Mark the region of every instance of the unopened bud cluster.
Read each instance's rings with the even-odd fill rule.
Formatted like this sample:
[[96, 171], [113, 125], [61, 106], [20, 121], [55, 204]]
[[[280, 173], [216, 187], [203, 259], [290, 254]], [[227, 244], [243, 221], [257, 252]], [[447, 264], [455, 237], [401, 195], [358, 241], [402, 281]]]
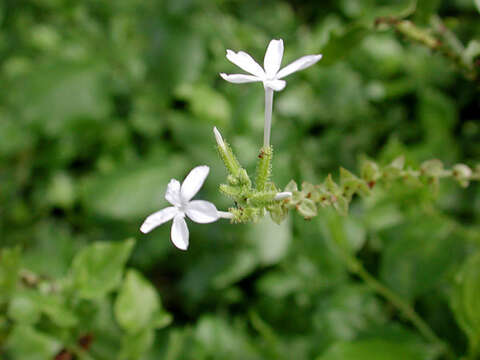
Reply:
[[385, 184], [399, 181], [416, 186], [430, 185], [437, 186], [441, 178], [453, 178], [463, 187], [467, 186], [471, 181], [480, 180], [480, 165], [476, 165], [475, 172], [465, 164], [456, 164], [450, 169], [445, 169], [443, 163], [437, 159], [429, 160], [422, 163], [419, 169], [405, 168], [403, 155], [385, 166], [380, 166], [372, 160], [363, 160], [359, 178], [344, 168], [340, 168], [340, 180], [337, 184], [330, 174], [320, 185], [313, 185], [306, 182], [302, 183], [301, 190], [293, 180], [284, 189], [292, 193], [292, 197], [282, 202], [282, 207], [287, 210], [292, 209], [296, 210], [306, 219], [310, 219], [316, 216], [318, 212], [318, 208], [330, 206], [337, 210], [339, 214], [346, 215], [352, 198], [356, 194], [363, 197], [369, 195], [376, 184], [380, 182]]

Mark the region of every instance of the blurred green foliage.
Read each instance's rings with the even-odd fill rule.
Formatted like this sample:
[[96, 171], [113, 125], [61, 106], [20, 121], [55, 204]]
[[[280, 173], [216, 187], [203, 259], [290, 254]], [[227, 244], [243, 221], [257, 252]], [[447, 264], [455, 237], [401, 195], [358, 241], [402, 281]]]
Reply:
[[[138, 2], [131, 0], [5, 0], [0, 3], [0, 250], [0, 357], [7, 360], [118, 359], [442, 359], [443, 350], [423, 337], [402, 314], [349, 271], [339, 250], [339, 243], [388, 287], [403, 297], [455, 353], [474, 360], [480, 351], [479, 299], [480, 191], [475, 184], [464, 190], [452, 182], [442, 183], [438, 189], [397, 185], [375, 188], [369, 199], [353, 201], [348, 218], [324, 209], [310, 222], [295, 214], [279, 226], [266, 219], [255, 225], [210, 224], [190, 226], [191, 246], [186, 254], [171, 246], [168, 225], [142, 236], [138, 229], [145, 216], [163, 207], [165, 187], [171, 178], [182, 179], [191, 167], [205, 163], [212, 168], [201, 195], [223, 209], [233, 205], [216, 190], [226, 174], [215, 150], [212, 126], [220, 127], [243, 165], [253, 173], [263, 130], [263, 89], [257, 83], [238, 86], [224, 82], [217, 73], [236, 69], [225, 58], [225, 49], [246, 50], [260, 62], [270, 38], [284, 38], [286, 63], [305, 54], [324, 53], [322, 62], [291, 77], [285, 90], [276, 94], [272, 135], [274, 182], [283, 188], [291, 180], [319, 183], [330, 171], [336, 178], [340, 165], [355, 172], [362, 154], [385, 164], [404, 154], [407, 165], [417, 167], [425, 160], [437, 158], [450, 165], [460, 162], [472, 165], [480, 159], [480, 92], [461, 65], [478, 66], [480, 30], [478, 0], [375, 1], [371, 0], [312, 1], [168, 0]], [[465, 45], [463, 64], [395, 32], [391, 26], [374, 26], [378, 17], [407, 17], [421, 29], [433, 29], [432, 16], [438, 14], [446, 28]]]

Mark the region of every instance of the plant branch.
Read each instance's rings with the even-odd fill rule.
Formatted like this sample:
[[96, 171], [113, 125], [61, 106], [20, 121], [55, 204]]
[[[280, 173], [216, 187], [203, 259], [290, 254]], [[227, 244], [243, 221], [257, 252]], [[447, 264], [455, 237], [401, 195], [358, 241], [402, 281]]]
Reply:
[[437, 344], [450, 359], [455, 359], [455, 355], [450, 346], [439, 338], [431, 328], [415, 311], [412, 306], [398, 294], [391, 290], [379, 281], [372, 275], [368, 272], [360, 261], [352, 255], [343, 247], [339, 245], [342, 256], [350, 272], [356, 275], [364, 281], [370, 288], [389, 302], [405, 316], [415, 327], [423, 337], [432, 343]]
[[389, 17], [384, 17], [376, 19], [376, 25], [384, 24], [392, 27], [406, 38], [412, 41], [419, 43], [432, 50], [441, 54], [452, 61], [464, 74], [470, 80], [480, 83], [480, 71], [477, 64], [467, 59], [465, 55], [465, 49], [463, 45], [453, 32], [446, 27], [438, 16], [432, 16], [431, 22], [432, 24], [432, 29], [425, 29], [419, 27], [411, 21], [398, 19]]

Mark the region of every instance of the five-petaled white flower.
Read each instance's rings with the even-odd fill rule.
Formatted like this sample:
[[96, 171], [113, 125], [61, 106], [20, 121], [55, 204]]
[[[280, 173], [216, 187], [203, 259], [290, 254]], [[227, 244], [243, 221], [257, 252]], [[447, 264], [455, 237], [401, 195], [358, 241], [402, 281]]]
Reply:
[[172, 179], [168, 185], [165, 196], [166, 200], [173, 205], [152, 214], [146, 218], [140, 228], [140, 232], [147, 233], [163, 223], [173, 219], [171, 231], [171, 240], [176, 247], [182, 250], [187, 250], [189, 243], [189, 231], [185, 219], [185, 215], [195, 222], [200, 223], [210, 223], [215, 221], [222, 217], [227, 218], [231, 217], [229, 213], [219, 212], [213, 203], [202, 200], [191, 200], [198, 192], [202, 186], [209, 172], [209, 166], [198, 166], [191, 170], [181, 185], [177, 179]]
[[236, 53], [231, 50], [227, 50], [227, 59], [245, 71], [253, 75], [239, 74], [230, 74], [220, 73], [221, 77], [227, 81], [234, 83], [263, 82], [265, 88], [270, 88], [276, 91], [282, 91], [287, 83], [281, 79], [297, 71], [303, 70], [319, 61], [323, 55], [307, 55], [300, 58], [280, 70], [284, 50], [283, 39], [275, 40], [270, 41], [264, 57], [264, 69], [248, 54], [242, 51]]

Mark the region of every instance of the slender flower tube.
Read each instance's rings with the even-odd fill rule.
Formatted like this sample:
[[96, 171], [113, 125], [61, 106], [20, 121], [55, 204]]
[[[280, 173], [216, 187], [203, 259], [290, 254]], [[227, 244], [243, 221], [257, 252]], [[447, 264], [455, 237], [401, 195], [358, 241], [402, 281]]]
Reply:
[[184, 180], [182, 184], [176, 179], [172, 179], [169, 183], [166, 190], [165, 199], [174, 206], [167, 207], [148, 216], [140, 227], [140, 232], [147, 233], [166, 222], [173, 219], [171, 231], [171, 242], [178, 248], [182, 250], [187, 250], [189, 243], [189, 231], [185, 220], [185, 216], [198, 223], [209, 223], [214, 222], [221, 218], [231, 219], [232, 215], [228, 212], [218, 211], [213, 203], [202, 200], [191, 200], [199, 191], [209, 173], [209, 167], [204, 165], [193, 168]]
[[272, 116], [273, 100], [273, 91], [280, 91], [284, 89], [287, 82], [281, 79], [293, 73], [304, 69], [313, 65], [321, 59], [323, 55], [307, 55], [300, 58], [291, 63], [282, 69], [280, 69], [284, 50], [283, 39], [276, 40], [272, 39], [267, 48], [264, 59], [264, 69], [248, 54], [242, 51], [236, 53], [231, 50], [227, 50], [227, 59], [251, 75], [243, 74], [231, 74], [219, 73], [224, 80], [234, 83], [263, 82], [265, 93], [265, 114], [264, 137], [264, 146], [270, 146], [270, 136]]
[[221, 134], [217, 128], [215, 126], [213, 129], [215, 138], [218, 145], [221, 149], [225, 151], [226, 149], [225, 143]]

